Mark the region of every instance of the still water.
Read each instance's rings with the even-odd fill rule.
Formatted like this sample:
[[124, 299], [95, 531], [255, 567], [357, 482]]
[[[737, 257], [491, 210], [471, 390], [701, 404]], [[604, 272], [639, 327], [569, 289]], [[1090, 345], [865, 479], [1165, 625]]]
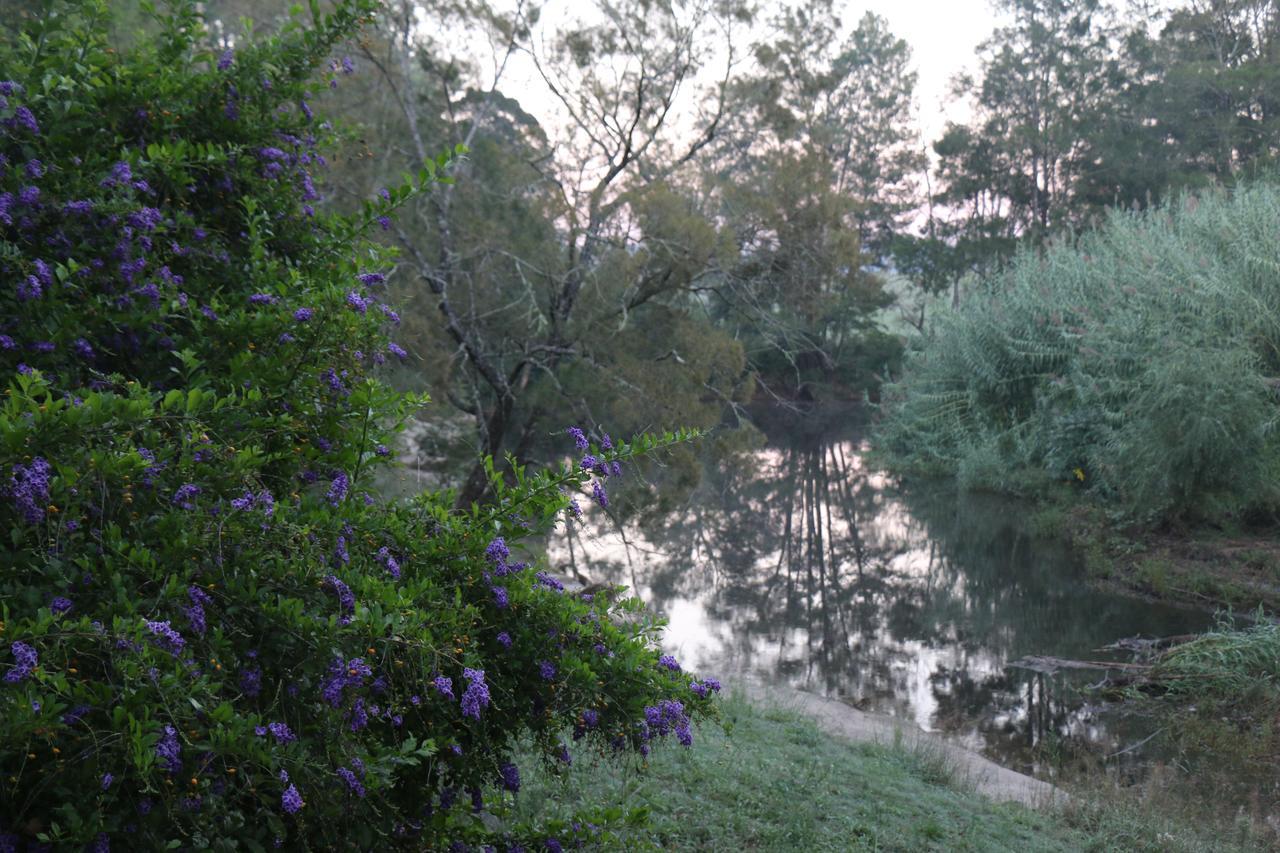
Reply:
[[1125, 751], [1144, 737], [1143, 721], [1129, 718], [1081, 688], [1102, 674], [1043, 676], [1007, 665], [1025, 655], [1107, 660], [1100, 647], [1124, 637], [1180, 635], [1209, 627], [1209, 614], [1119, 596], [1090, 587], [1078, 556], [1058, 542], [1028, 534], [1024, 506], [1004, 498], [958, 493], [932, 482], [905, 486], [867, 465], [864, 441], [854, 429], [807, 431], [774, 418], [764, 447], [725, 463], [709, 464], [697, 492], [658, 526], [619, 533], [606, 524], [589, 523], [551, 543], [552, 561], [572, 564], [590, 580], [626, 584], [669, 622], [663, 643], [686, 667], [705, 675], [815, 692], [865, 710], [893, 715], [926, 731], [939, 732], [1012, 768], [1051, 777], [1047, 743], [1140, 760], [1141, 750]]

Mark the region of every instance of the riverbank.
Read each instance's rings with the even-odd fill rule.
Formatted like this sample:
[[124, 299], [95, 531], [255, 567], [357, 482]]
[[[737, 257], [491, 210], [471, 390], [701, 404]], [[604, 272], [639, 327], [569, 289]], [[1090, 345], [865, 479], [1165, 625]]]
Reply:
[[1101, 585], [1159, 600], [1188, 604], [1202, 608], [1253, 611], [1260, 607], [1269, 612], [1280, 611], [1280, 531], [1269, 529], [1186, 528], [1179, 530], [1161, 530], [1111, 523], [1099, 507], [1047, 501], [1031, 513], [1031, 523], [1034, 529], [1062, 534], [1081, 555], [1092, 580]]
[[946, 851], [1215, 850], [1257, 849], [1251, 837], [1193, 827], [1117, 795], [1086, 795], [1032, 809], [1020, 803], [993, 801], [976, 790], [975, 782], [948, 754], [905, 737], [857, 742], [833, 735], [801, 709], [754, 703], [739, 694], [723, 702], [724, 730], [709, 724], [696, 731], [696, 749], [663, 748], [654, 752], [645, 772], [580, 757], [575, 772], [562, 777], [531, 772], [516, 807], [523, 814], [567, 815], [586, 802], [646, 812], [647, 822], [630, 830], [625, 849], [813, 851], [860, 850]]

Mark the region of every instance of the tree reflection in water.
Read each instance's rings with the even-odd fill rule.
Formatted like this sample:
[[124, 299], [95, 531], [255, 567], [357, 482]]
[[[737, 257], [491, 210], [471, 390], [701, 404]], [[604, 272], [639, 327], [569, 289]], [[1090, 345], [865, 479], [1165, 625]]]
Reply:
[[1078, 563], [1062, 545], [1028, 535], [1019, 503], [990, 496], [957, 493], [935, 482], [903, 487], [867, 467], [857, 434], [771, 429], [765, 448], [708, 465], [701, 486], [681, 510], [663, 517], [660, 525], [622, 536], [604, 524], [590, 523], [550, 543], [552, 560], [570, 561], [591, 579], [629, 585], [669, 622], [665, 643], [689, 665], [706, 673], [810, 690], [867, 709], [899, 716], [927, 730], [943, 731], [1013, 767], [1036, 770], [1035, 748], [1046, 737], [1089, 742], [1110, 753], [1141, 734], [1139, 723], [1111, 718], [1084, 702], [1074, 681], [1011, 670], [1005, 664], [1027, 654], [1098, 658], [1097, 648], [1122, 636], [1179, 634], [1206, 627], [1207, 615], [1102, 593], [1088, 586]]

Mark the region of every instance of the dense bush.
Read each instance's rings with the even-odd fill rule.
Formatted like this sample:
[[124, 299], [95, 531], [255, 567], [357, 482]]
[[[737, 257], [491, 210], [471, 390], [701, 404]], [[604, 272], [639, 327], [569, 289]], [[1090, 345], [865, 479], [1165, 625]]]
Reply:
[[1264, 183], [1234, 192], [1187, 198], [1146, 214], [1115, 212], [1104, 226], [1072, 245], [1025, 253], [949, 316], [910, 355], [902, 379], [887, 391], [880, 436], [887, 451], [901, 466], [959, 475], [966, 485], [1006, 489], [1046, 480], [1074, 481], [1133, 517], [1164, 519], [1242, 511], [1270, 511], [1276, 504], [1280, 454], [1276, 432], [1276, 380], [1280, 372], [1280, 189]]
[[691, 718], [707, 712], [717, 683], [694, 681], [654, 647], [655, 628], [634, 602], [565, 593], [556, 579], [519, 561], [508, 546], [576, 510], [575, 490], [605, 499], [604, 481], [628, 456], [684, 437], [613, 446], [570, 431], [580, 463], [496, 486], [492, 504], [455, 514], [446, 494], [386, 505], [366, 491], [404, 415], [421, 401], [396, 395], [376, 378], [379, 364], [402, 353], [388, 336], [398, 319], [378, 294], [391, 257], [365, 236], [445, 164], [432, 164], [412, 183], [373, 200], [353, 219], [314, 209], [328, 128], [313, 117], [308, 86], [338, 85], [351, 62], [331, 55], [375, 9], [363, 0], [234, 51], [211, 51], [192, 3], [175, 3], [136, 49], [111, 48], [107, 0], [57, 4], [0, 46], [0, 365], [8, 383], [0, 416], [0, 603], [0, 848], [106, 849], [114, 842], [145, 848], [396, 847], [558, 845], [608, 833], [609, 813], [579, 824], [518, 825], [505, 819], [504, 792], [520, 788], [511, 748], [532, 741], [551, 765], [567, 766], [575, 753], [647, 752], [651, 741], [668, 734], [688, 745]]

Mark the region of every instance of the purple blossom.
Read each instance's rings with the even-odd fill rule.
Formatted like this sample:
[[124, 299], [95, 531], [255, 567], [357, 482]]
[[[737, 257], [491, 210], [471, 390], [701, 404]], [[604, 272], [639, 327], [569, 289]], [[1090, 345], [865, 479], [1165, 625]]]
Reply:
[[[369, 713], [365, 707], [364, 700], [358, 698], [353, 705], [350, 714], [350, 720], [349, 727], [350, 731], [355, 732], [361, 731], [368, 725], [369, 717]], [[373, 708], [375, 712], [378, 710]]]
[[256, 667], [249, 667], [242, 670], [239, 677], [239, 684], [241, 692], [248, 698], [253, 698], [258, 696], [261, 691], [261, 679], [262, 675], [261, 670]]
[[544, 660], [539, 662], [539, 675], [545, 680], [550, 681], [554, 680], [557, 674], [557, 670], [554, 664], [549, 661]]
[[79, 723], [87, 713], [91, 710], [91, 706], [83, 704], [74, 706], [70, 711], [63, 714], [61, 719], [63, 724], [69, 726]]
[[505, 587], [495, 585], [490, 589], [494, 598], [495, 606], [501, 609], [506, 609], [509, 605], [509, 594]]
[[580, 469], [584, 471], [591, 471], [599, 467], [600, 463], [597, 457], [590, 454], [588, 454], [583, 456], [579, 464]]
[[383, 283], [387, 280], [385, 274], [374, 272], [364, 273], [356, 275], [359, 281], [366, 286], [372, 286]]
[[325, 580], [324, 584], [338, 596], [340, 609], [340, 616], [338, 621], [340, 625], [350, 624], [354, 613], [355, 603], [354, 595], [348, 586], [340, 579], [333, 575], [329, 575]]
[[195, 504], [193, 499], [202, 492], [201, 487], [193, 483], [187, 483], [177, 488], [170, 502], [181, 509], [189, 511], [195, 509]]
[[434, 680], [434, 685], [439, 694], [451, 701], [455, 698], [452, 689], [452, 679], [444, 676], [437, 676]]
[[73, 344], [73, 349], [76, 354], [86, 360], [93, 360], [95, 357], [95, 353], [90, 343], [82, 337], [77, 339]]
[[292, 732], [287, 724], [282, 722], [273, 722], [268, 725], [267, 729], [279, 744], [286, 744], [297, 740], [296, 735]]
[[33, 647], [21, 641], [17, 641], [10, 646], [10, 650], [16, 662], [14, 666], [4, 677], [4, 682], [10, 684], [17, 684], [29, 677], [38, 665], [38, 654]]
[[281, 802], [281, 806], [284, 812], [291, 815], [295, 814], [301, 810], [305, 804], [295, 785], [291, 784], [285, 789], [282, 795]]
[[249, 296], [248, 302], [253, 305], [269, 305], [277, 303], [279, 300], [276, 296], [264, 293], [256, 293]]
[[53, 599], [50, 604], [50, 610], [55, 615], [61, 615], [67, 613], [73, 608], [73, 604], [70, 599], [62, 596], [58, 596]]
[[408, 359], [408, 354], [404, 349], [394, 342], [390, 342], [387, 348], [389, 353], [404, 361]]
[[177, 737], [177, 733], [174, 727], [166, 724], [163, 736], [155, 747], [155, 754], [161, 761], [164, 768], [170, 773], [176, 773], [181, 770], [182, 764], [180, 757], [180, 747]]
[[576, 519], [580, 519], [582, 516], [582, 510], [576, 498], [571, 498], [568, 504], [568, 508], [570, 512]]
[[172, 628], [169, 621], [147, 621], [146, 626], [153, 636], [154, 640], [158, 646], [176, 657], [180, 654], [185, 645], [185, 641], [177, 631]]
[[575, 446], [580, 450], [587, 450], [589, 447], [589, 443], [584, 433], [580, 428], [571, 426], [566, 429], [567, 434], [571, 436], [575, 442]]
[[600, 444], [602, 450], [608, 451], [613, 449], [613, 444], [609, 435], [607, 433], [602, 436]]
[[151, 207], [143, 207], [128, 216], [128, 220], [129, 224], [136, 228], [146, 231], [151, 231], [156, 229], [163, 221], [163, 213], [159, 209]]
[[387, 547], [383, 546], [377, 553], [377, 558], [394, 580], [399, 580], [401, 576], [401, 571], [399, 563]]
[[349, 489], [349, 481], [345, 472], [339, 472], [333, 479], [326, 495], [327, 500], [331, 506], [337, 507], [346, 497]]
[[376, 220], [384, 232], [387, 231], [391, 228], [391, 219], [384, 215], [376, 217]]
[[226, 71], [232, 66], [234, 58], [234, 51], [230, 49], [226, 49], [218, 58], [216, 67], [220, 71]]
[[658, 661], [658, 665], [673, 672], [681, 672], [681, 667], [677, 660], [672, 655], [661, 655]]
[[105, 791], [105, 790], [109, 789], [114, 780], [114, 775], [108, 772], [102, 775], [100, 785], [101, 790]]
[[86, 200], [74, 200], [66, 203], [63, 208], [65, 212], [74, 214], [85, 215], [92, 212], [93, 208], [93, 202]]
[[595, 728], [599, 722], [599, 712], [593, 709], [587, 709], [582, 712], [582, 718], [585, 725], [589, 728]]
[[498, 634], [496, 638], [497, 642], [505, 648], [509, 649], [512, 644], [512, 639], [507, 631], [503, 631]]
[[40, 160], [36, 159], [32, 159], [25, 164], [24, 169], [29, 178], [36, 179], [43, 177], [46, 172], [46, 168]]
[[45, 508], [49, 501], [50, 475], [53, 469], [42, 457], [35, 457], [29, 465], [14, 464], [7, 490], [25, 521], [30, 524], [36, 524], [43, 520], [45, 513]]
[[11, 120], [13, 125], [22, 127], [26, 129], [34, 135], [38, 135], [40, 131], [39, 125], [34, 115], [27, 106], [23, 105], [17, 107]]
[[355, 291], [349, 291], [346, 297], [347, 304], [358, 313], [363, 314], [367, 311], [369, 301]]
[[349, 56], [344, 56], [341, 61], [341, 66], [343, 74], [349, 75], [355, 71], [355, 67], [353, 62]]
[[339, 767], [336, 772], [346, 785], [349, 792], [353, 793], [358, 797], [362, 798], [366, 796], [366, 790], [353, 771], [344, 767]]
[[40, 196], [40, 189], [35, 186], [26, 186], [19, 190], [18, 196], [18, 200], [22, 203], [29, 206], [33, 206], [38, 203]]
[[519, 791], [521, 786], [521, 782], [518, 768], [512, 763], [505, 763], [500, 766], [500, 774], [503, 788], [514, 793]]
[[599, 481], [592, 482], [592, 489], [593, 497], [602, 508], [607, 508], [608, 504], [608, 498], [607, 493]]
[[17, 284], [16, 295], [19, 301], [31, 301], [37, 299], [42, 295], [43, 289], [38, 279], [34, 276], [28, 276], [24, 279], [19, 279]]
[[557, 579], [544, 571], [540, 571], [535, 574], [536, 580], [536, 584], [551, 589], [562, 592], [565, 586]]
[[461, 699], [462, 715], [479, 721], [481, 712], [490, 702], [489, 690], [484, 680], [484, 671], [465, 668], [463, 674], [469, 683]]

